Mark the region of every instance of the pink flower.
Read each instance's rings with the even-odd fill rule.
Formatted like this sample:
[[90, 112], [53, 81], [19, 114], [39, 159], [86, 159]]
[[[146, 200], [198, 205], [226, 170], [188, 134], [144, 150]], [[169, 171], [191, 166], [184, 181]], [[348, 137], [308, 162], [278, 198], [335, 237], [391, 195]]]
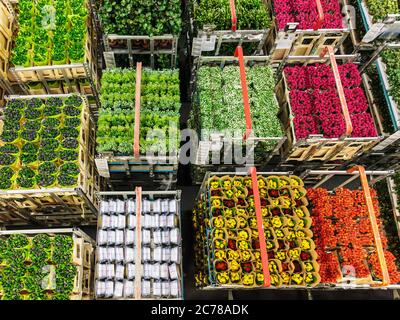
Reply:
[[336, 85], [332, 69], [330, 65], [322, 64], [317, 64], [311, 76], [311, 83], [313, 88], [316, 89], [325, 89], [334, 88]]
[[308, 68], [304, 66], [300, 67], [301, 66], [296, 66], [292, 67], [286, 67], [284, 70], [288, 84], [289, 88], [289, 90], [299, 89], [300, 90], [304, 90], [310, 88], [310, 85], [308, 72]]
[[321, 126], [323, 133], [324, 137], [327, 138], [338, 138], [342, 136], [345, 132], [346, 130], [346, 126], [344, 118], [342, 114], [333, 114], [327, 115], [329, 114], [321, 116], [320, 115]]
[[315, 90], [313, 95], [314, 97], [315, 105], [315, 111], [321, 115], [328, 115], [334, 113], [338, 114], [342, 112], [341, 107], [340, 100], [338, 95], [336, 89], [331, 88], [327, 90]]
[[289, 92], [290, 98], [290, 99], [292, 111], [296, 116], [311, 115], [313, 111], [312, 95], [310, 91], [293, 90]]
[[348, 88], [358, 87], [361, 85], [362, 79], [360, 74], [356, 65], [352, 63], [346, 63], [348, 64], [339, 65], [338, 67], [343, 87]]
[[318, 133], [318, 124], [316, 118], [312, 116], [296, 116], [293, 121], [294, 121], [295, 133], [297, 139], [302, 139], [307, 138], [311, 135], [319, 134]]
[[351, 89], [344, 89], [345, 93], [346, 100], [350, 114], [358, 113], [361, 113], [367, 111], [368, 107], [368, 102], [365, 96], [364, 90], [362, 88], [358, 87], [357, 88]]
[[378, 135], [377, 131], [375, 127], [374, 122], [371, 115], [369, 113], [363, 112], [365, 113], [355, 114], [350, 116], [351, 118], [353, 129], [352, 137], [377, 137]]

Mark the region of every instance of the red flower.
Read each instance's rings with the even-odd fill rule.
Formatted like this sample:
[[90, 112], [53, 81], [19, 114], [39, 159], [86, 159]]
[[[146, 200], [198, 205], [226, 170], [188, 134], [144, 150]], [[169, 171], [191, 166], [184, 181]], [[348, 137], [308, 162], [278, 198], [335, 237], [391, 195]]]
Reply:
[[219, 261], [215, 263], [215, 267], [218, 272], [225, 271], [228, 269], [228, 266], [226, 262], [224, 261]]

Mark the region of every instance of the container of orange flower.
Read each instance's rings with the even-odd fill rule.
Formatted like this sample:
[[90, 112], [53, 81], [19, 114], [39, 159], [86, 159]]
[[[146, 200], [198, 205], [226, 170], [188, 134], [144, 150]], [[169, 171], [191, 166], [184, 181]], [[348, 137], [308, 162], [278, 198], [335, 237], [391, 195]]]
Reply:
[[[361, 189], [361, 180], [353, 175], [360, 175], [364, 178], [364, 172], [360, 169], [361, 173], [342, 171], [307, 171], [302, 175], [303, 179], [288, 173], [259, 173], [257, 180], [261, 206], [261, 218], [264, 229], [270, 286], [264, 288], [264, 273], [262, 261], [253, 187], [251, 177], [244, 174], [223, 175], [210, 173], [206, 177], [199, 194], [203, 206], [196, 206], [194, 213], [197, 221], [212, 221], [209, 226], [205, 225], [204, 232], [215, 237], [196, 234], [196, 239], [202, 239], [202, 244], [206, 249], [196, 254], [196, 261], [204, 261], [196, 264], [196, 283], [198, 288], [233, 288], [237, 289], [256, 288], [280, 289], [285, 288], [311, 288], [315, 289], [334, 288], [399, 288], [400, 277], [399, 258], [390, 249], [392, 245], [387, 238], [384, 225], [397, 223], [393, 216], [391, 220], [386, 217], [384, 224], [380, 216], [380, 206], [387, 207], [395, 204], [380, 204], [374, 189]], [[365, 177], [374, 176], [374, 181], [384, 181], [393, 171], [371, 172], [366, 171]], [[375, 216], [382, 241], [377, 243], [373, 229], [373, 216]], [[221, 202], [215, 204], [215, 196], [212, 192], [217, 189], [221, 191]], [[368, 193], [364, 190], [371, 190], [372, 207], [368, 205]], [[201, 233], [201, 227], [195, 230]], [[208, 275], [205, 282], [204, 274]], [[343, 177], [347, 178], [343, 183]]]

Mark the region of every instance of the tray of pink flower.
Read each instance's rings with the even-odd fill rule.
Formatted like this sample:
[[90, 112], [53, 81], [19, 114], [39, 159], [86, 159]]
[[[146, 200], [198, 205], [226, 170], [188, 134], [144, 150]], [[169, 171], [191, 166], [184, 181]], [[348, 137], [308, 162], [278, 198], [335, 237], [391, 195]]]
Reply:
[[[319, 18], [317, 4], [317, 0], [273, 0], [274, 10], [277, 24], [280, 30], [284, 29], [288, 23], [298, 23], [298, 28], [304, 30], [314, 29]], [[338, 0], [320, 0], [324, 15], [324, 19], [321, 26], [322, 29], [343, 29], [343, 18], [341, 12], [341, 8]]]
[[[362, 150], [365, 151], [373, 147], [380, 139], [374, 119], [369, 109], [369, 105], [362, 84], [362, 78], [356, 65], [352, 63], [346, 63], [337, 66], [339, 71], [352, 126], [352, 132], [350, 136], [346, 136], [346, 124], [333, 72], [331, 66], [327, 64], [321, 64], [285, 66], [283, 74], [283, 78], [278, 85], [278, 97], [281, 107], [281, 118], [285, 126], [289, 141], [293, 146], [297, 144], [307, 145], [307, 140], [313, 140], [312, 144], [318, 148], [323, 145], [327, 145], [327, 153], [319, 154], [316, 159], [312, 156], [310, 160], [320, 160], [317, 158], [323, 156], [325, 161], [328, 156], [338, 160], [348, 160]], [[345, 149], [350, 145], [351, 149]], [[308, 160], [303, 158], [300, 160]]]

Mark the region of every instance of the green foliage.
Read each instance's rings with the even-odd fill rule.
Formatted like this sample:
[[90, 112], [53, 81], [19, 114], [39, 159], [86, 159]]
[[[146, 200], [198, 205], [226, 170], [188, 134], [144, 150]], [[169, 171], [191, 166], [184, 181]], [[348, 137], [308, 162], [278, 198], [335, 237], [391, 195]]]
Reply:
[[181, 0], [148, 0], [144, 1], [136, 0], [125, 0], [123, 6], [120, 1], [106, 0], [101, 3], [99, 10], [99, 14], [104, 31], [109, 34], [132, 35], [161, 35], [166, 34], [179, 35], [181, 31]]
[[[77, 95], [72, 95], [62, 99], [58, 98], [19, 100], [13, 100], [7, 103], [3, 117], [4, 124], [10, 124], [11, 129], [3, 131], [0, 138], [5, 144], [0, 149], [0, 166], [4, 166], [0, 172], [0, 178], [5, 178], [0, 181], [0, 190], [8, 190], [18, 188], [27, 188], [31, 189], [56, 185], [61, 186], [75, 186], [77, 182], [75, 175], [71, 178], [70, 174], [60, 173], [60, 167], [64, 161], [77, 161], [78, 157], [82, 107], [82, 98]], [[56, 181], [58, 175], [61, 181]], [[22, 166], [20, 170], [16, 169]]]
[[19, 30], [12, 53], [12, 63], [17, 66], [46, 65], [65, 63], [83, 62], [85, 54], [85, 43], [87, 35], [87, 29], [86, 22], [88, 14], [85, 0], [20, 0], [18, 4], [19, 18], [18, 16]]
[[[206, 25], [214, 25], [217, 30], [230, 30], [232, 25], [231, 20], [230, 1], [222, 0], [191, 0], [192, 4], [195, 23], [198, 29], [202, 29]], [[263, 0], [236, 0], [235, 2], [238, 21], [238, 30], [255, 30], [266, 29], [271, 26], [271, 21], [268, 8], [267, 7]]]
[[[192, 123], [192, 127], [202, 130], [207, 130], [221, 132], [227, 129], [232, 130], [238, 130], [244, 133], [246, 129], [241, 85], [239, 67], [235, 66], [227, 66], [222, 69], [218, 67], [201, 66], [197, 75], [197, 84], [195, 96], [195, 107], [191, 115]], [[280, 137], [283, 135], [280, 122], [277, 116], [279, 110], [274, 93], [275, 81], [271, 67], [257, 66], [247, 68], [247, 79], [251, 109], [251, 115], [253, 122], [253, 128], [257, 137]]]
[[[165, 154], [176, 150], [180, 139], [177, 132], [179, 121], [180, 99], [180, 89], [179, 74], [177, 70], [155, 71], [144, 69], [142, 73], [141, 99], [140, 150], [142, 155], [149, 151]], [[114, 69], [103, 72], [101, 95], [102, 108], [99, 113], [97, 136], [97, 149], [98, 153], [107, 152], [113, 152], [118, 155], [131, 155], [133, 151], [133, 143], [135, 96], [135, 81], [136, 71], [129, 69]]]
[[[21, 234], [14, 234], [5, 239], [0, 238], [0, 263], [3, 267], [0, 270], [0, 288], [2, 288], [2, 299], [7, 300], [20, 300], [24, 299], [35, 300], [47, 300], [55, 298], [61, 300], [69, 300], [73, 290], [74, 279], [76, 274], [76, 268], [72, 263], [73, 241], [71, 236], [65, 235], [57, 235], [53, 238], [46, 234], [39, 234], [31, 238]], [[55, 269], [55, 280], [50, 276], [52, 267]], [[48, 288], [53, 288], [53, 295], [47, 292]]]
[[399, 8], [398, 1], [396, 0], [366, 0], [366, 2], [368, 9], [369, 13], [373, 16], [375, 20], [380, 20], [385, 18], [389, 14], [395, 14], [399, 13]]

